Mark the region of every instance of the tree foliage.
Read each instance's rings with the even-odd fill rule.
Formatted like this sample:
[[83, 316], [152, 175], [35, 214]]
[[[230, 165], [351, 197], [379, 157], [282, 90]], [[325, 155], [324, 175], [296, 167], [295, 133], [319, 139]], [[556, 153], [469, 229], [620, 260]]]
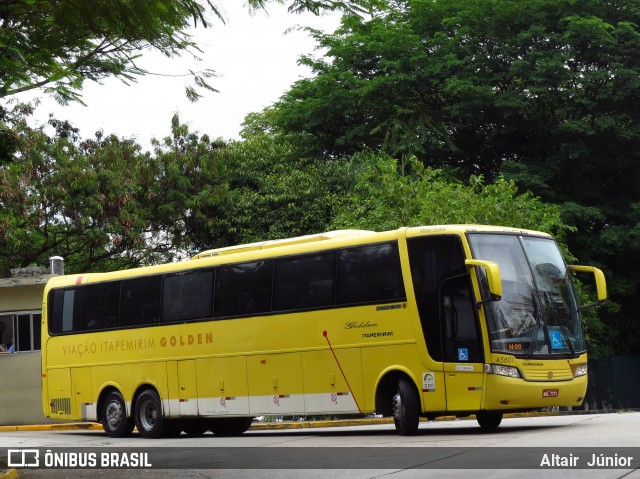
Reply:
[[[137, 1], [115, 0], [5, 0], [0, 3], [0, 99], [28, 90], [43, 88], [60, 102], [81, 101], [81, 90], [85, 80], [100, 81], [108, 77], [116, 77], [128, 83], [148, 73], [135, 62], [145, 50], [154, 49], [170, 57], [186, 52], [196, 54], [200, 51], [187, 31], [190, 25], [208, 27], [212, 25], [211, 17], [224, 21], [221, 8], [213, 0], [143, 0]], [[366, 11], [371, 2], [367, 0], [291, 0], [289, 10], [293, 12], [310, 11], [318, 14], [326, 10], [342, 10], [352, 12]], [[214, 90], [207, 80], [214, 75], [209, 69], [192, 73], [194, 84], [186, 87], [187, 97], [194, 102], [200, 95], [197, 89]], [[270, 0], [248, 0], [247, 5], [251, 8], [266, 8]], [[283, 0], [272, 0], [284, 4]]]
[[[314, 76], [297, 82], [277, 104], [273, 124], [283, 131], [312, 135], [321, 150], [336, 154], [353, 153], [365, 147], [381, 148], [393, 155], [415, 155], [427, 165], [455, 167], [491, 178], [499, 174], [505, 161], [526, 162], [547, 159], [552, 151], [558, 158], [590, 150], [579, 142], [593, 127], [598, 131], [615, 131], [622, 143], [618, 146], [625, 151], [637, 130], [638, 67], [640, 8], [637, 0], [615, 2], [534, 0], [525, 4], [517, 0], [457, 1], [408, 0], [392, 2], [393, 7], [378, 12], [373, 18], [345, 17], [341, 27], [334, 33], [313, 32], [325, 56], [318, 59], [307, 55], [301, 61], [313, 69]], [[541, 168], [540, 186], [553, 174]]]
[[[84, 80], [100, 81], [112, 75], [128, 82], [147, 72], [137, 66], [136, 61], [145, 49], [156, 49], [169, 56], [191, 49], [196, 51], [196, 46], [186, 32], [190, 22], [208, 27], [205, 7], [209, 6], [215, 15], [220, 14], [211, 2], [202, 4], [194, 0], [159, 1], [63, 0], [11, 0], [0, 5], [0, 99], [17, 93], [42, 87], [48, 93], [53, 94], [60, 103], [79, 101]], [[205, 78], [212, 72], [204, 72], [195, 78], [201, 86], [208, 87]], [[192, 96], [196, 91], [189, 87], [188, 93]]]
[[31, 129], [23, 122], [12, 126], [19, 148], [14, 158], [0, 167], [0, 270], [6, 276], [9, 268], [34, 264], [46, 264], [46, 259], [57, 251], [67, 259], [72, 270], [86, 270], [128, 267], [156, 260], [156, 256], [144, 247], [148, 240], [148, 192], [153, 187], [154, 171], [148, 155], [141, 152], [140, 146], [131, 140], [125, 140], [112, 136], [103, 137], [99, 134], [93, 139], [83, 140], [69, 123], [52, 119], [56, 132], [54, 137], [49, 137], [39, 129]]
[[639, 351], [640, 265], [639, 253], [640, 152], [640, 0], [605, 2], [590, 0], [536, 0], [524, 2], [513, 0], [396, 0], [370, 18], [346, 17], [336, 33], [313, 32], [325, 56], [302, 58], [315, 74], [298, 82], [270, 109], [265, 130], [304, 137], [315, 144], [316, 150], [333, 156], [380, 148], [394, 156], [415, 156], [428, 167], [455, 169], [461, 179], [480, 174], [490, 182], [502, 175], [548, 202], [560, 205], [564, 221], [577, 229], [566, 236], [571, 250], [580, 261], [602, 267], [608, 276], [613, 301], [606, 313], [608, 326], [617, 331], [616, 350], [622, 352]]
[[[140, 68], [136, 61], [146, 50], [155, 49], [170, 57], [199, 50], [186, 30], [192, 25], [208, 27], [216, 20], [225, 21], [220, 8], [214, 0], [141, 1], [33, 0], [9, 0], [0, 2], [0, 98], [9, 100], [0, 110], [0, 269], [6, 276], [9, 268], [46, 260], [46, 255], [59, 254], [65, 256], [70, 272], [120, 268], [172, 259], [197, 244], [209, 246], [211, 236], [204, 239], [205, 232], [218, 233], [204, 213], [216, 214], [228, 207], [225, 197], [229, 190], [224, 175], [224, 143], [191, 133], [174, 118], [171, 137], [158, 143], [154, 154], [143, 153], [135, 141], [97, 133], [95, 138], [83, 139], [78, 130], [67, 122], [51, 119], [56, 132], [51, 138], [40, 129], [30, 129], [26, 122], [33, 109], [28, 105], [9, 106], [14, 94], [41, 87], [61, 103], [80, 100], [84, 80], [98, 81], [112, 76], [128, 82], [148, 73]], [[318, 14], [328, 10], [341, 10], [355, 14], [366, 12], [377, 0], [247, 0], [248, 9], [266, 9], [270, 3], [288, 4], [292, 13], [308, 11]], [[194, 73], [195, 86], [212, 90], [207, 80], [213, 72]], [[193, 101], [200, 95], [191, 85], [186, 94]]]
[[425, 168], [414, 156], [402, 163], [383, 153], [364, 152], [354, 156], [353, 163], [359, 166], [355, 185], [338, 203], [331, 225], [336, 228], [353, 227], [377, 230], [388, 230], [406, 226], [449, 224], [472, 224], [509, 225], [513, 227], [549, 232], [562, 242], [567, 231], [574, 229], [562, 223], [559, 207], [546, 204], [529, 192], [519, 193], [515, 183], [501, 178], [493, 183], [486, 183], [482, 177], [471, 177], [468, 184], [463, 183], [440, 170]]
[[331, 162], [302, 156], [301, 149], [287, 142], [259, 136], [240, 142], [225, 143], [191, 131], [174, 115], [170, 136], [156, 141], [153, 153], [143, 152], [136, 141], [99, 133], [93, 138], [83, 140], [78, 130], [67, 122], [51, 119], [56, 132], [51, 138], [40, 129], [31, 129], [21, 115], [29, 115], [28, 107], [19, 106], [28, 109], [14, 112], [21, 121], [13, 122], [9, 130], [15, 137], [15, 148], [10, 161], [0, 165], [0, 272], [6, 277], [10, 268], [45, 263], [50, 255], [65, 256], [68, 272], [120, 269], [184, 258], [195, 250], [322, 231], [327, 227], [334, 202], [349, 187], [351, 175], [348, 161]]
[[[173, 139], [167, 139], [156, 147], [155, 156], [162, 165], [173, 165], [175, 174], [170, 195], [166, 190], [158, 193], [164, 199], [157, 218], [169, 218], [164, 227], [170, 227], [173, 213], [180, 210], [184, 214], [179, 223], [189, 248], [197, 250], [324, 231], [330, 219], [334, 202], [350, 185], [353, 177], [349, 161], [330, 161], [320, 158], [306, 156], [303, 145], [263, 135], [250, 135], [243, 141], [227, 143], [214, 151], [208, 151], [196, 142], [197, 135], [188, 133], [186, 125], [176, 126], [174, 117]], [[200, 158], [193, 164], [197, 154]]]

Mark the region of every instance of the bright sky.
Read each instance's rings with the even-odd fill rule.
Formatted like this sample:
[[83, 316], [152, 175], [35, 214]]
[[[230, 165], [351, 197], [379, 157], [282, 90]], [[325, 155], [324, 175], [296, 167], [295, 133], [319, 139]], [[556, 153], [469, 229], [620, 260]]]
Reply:
[[105, 80], [102, 85], [86, 81], [82, 94], [86, 105], [72, 104], [62, 107], [41, 92], [23, 94], [17, 99], [24, 100], [37, 96], [42, 100], [34, 118], [34, 125], [46, 124], [50, 113], [60, 120], [69, 120], [85, 139], [90, 137], [101, 128], [105, 134], [114, 133], [121, 137], [135, 137], [145, 149], [150, 148], [151, 137], [162, 138], [170, 134], [171, 115], [179, 113], [181, 121], [202, 134], [206, 133], [213, 138], [233, 139], [239, 137], [240, 126], [247, 113], [260, 111], [274, 102], [297, 80], [310, 74], [309, 69], [296, 65], [299, 55], [314, 53], [315, 42], [303, 31], [284, 32], [297, 25], [309, 26], [330, 32], [339, 25], [339, 15], [316, 17], [310, 14], [297, 15], [287, 13], [285, 5], [270, 4], [266, 12], [258, 12], [251, 16], [243, 3], [236, 0], [220, 0], [215, 3], [221, 5], [226, 13], [227, 23], [213, 20], [213, 28], [193, 30], [194, 40], [203, 51], [200, 62], [195, 61], [189, 54], [177, 59], [168, 59], [162, 55], [147, 53], [138, 63], [150, 71], [164, 75], [178, 75], [193, 70], [214, 69], [219, 76], [210, 80], [210, 84], [220, 93], [206, 92], [197, 103], [189, 103], [184, 93], [185, 85], [192, 83], [189, 77], [182, 78], [148, 75], [128, 86], [113, 78]]

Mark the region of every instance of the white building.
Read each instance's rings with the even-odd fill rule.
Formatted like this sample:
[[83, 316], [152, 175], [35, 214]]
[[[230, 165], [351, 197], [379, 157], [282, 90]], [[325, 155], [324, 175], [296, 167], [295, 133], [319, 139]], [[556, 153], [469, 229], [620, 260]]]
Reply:
[[[0, 425], [42, 424], [52, 422], [43, 415], [41, 388], [41, 329], [43, 291], [48, 280], [52, 275], [43, 268], [32, 267], [13, 270], [10, 278], [0, 279], [0, 376], [4, 384], [0, 391]], [[55, 272], [61, 273], [61, 258], [56, 258], [51, 260]], [[7, 352], [12, 343], [15, 349], [14, 353]]]

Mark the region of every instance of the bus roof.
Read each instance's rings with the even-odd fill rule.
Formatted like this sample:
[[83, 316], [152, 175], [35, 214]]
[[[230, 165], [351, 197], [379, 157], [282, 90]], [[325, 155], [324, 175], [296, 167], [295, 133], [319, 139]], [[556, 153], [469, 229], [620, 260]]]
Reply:
[[552, 238], [550, 234], [538, 231], [519, 228], [515, 228], [503, 226], [497, 226], [474, 224], [454, 224], [450, 225], [436, 225], [420, 226], [407, 228], [407, 237], [419, 236], [425, 234], [443, 233], [450, 234], [483, 233], [489, 233], [525, 235]]
[[[275, 256], [280, 256], [289, 252], [288, 247], [292, 246], [298, 252], [313, 250], [303, 247], [315, 243], [326, 242], [327, 248], [348, 246], [352, 241], [356, 244], [366, 243], [370, 237], [371, 242], [386, 241], [403, 236], [410, 238], [424, 235], [453, 234], [462, 235], [473, 232], [524, 235], [551, 238], [551, 235], [537, 231], [497, 226], [461, 224], [458, 225], [439, 225], [404, 228], [383, 232], [377, 232], [366, 230], [338, 230], [284, 239], [272, 240], [208, 250], [193, 256], [190, 261], [146, 266], [126, 270], [97, 273], [90, 273], [54, 276], [49, 279], [46, 290], [52, 287], [68, 286], [142, 276], [152, 274], [176, 272], [185, 270], [236, 261], [249, 261], [263, 256], [260, 251], [272, 249]], [[236, 254], [240, 255], [238, 259], [231, 257]], [[196, 261], [207, 259], [214, 262], [204, 261]], [[220, 263], [213, 259], [220, 258]], [[321, 250], [324, 246], [317, 245]], [[280, 248], [284, 248], [276, 252]]]
[[[329, 240], [354, 238], [382, 234], [371, 230], [364, 230], [346, 229], [282, 239], [272, 240], [212, 249], [201, 252], [191, 258], [193, 260], [212, 257], [282, 247]], [[519, 234], [552, 237], [546, 233], [530, 230], [498, 226], [467, 224], [459, 224], [457, 225], [439, 225], [404, 228], [409, 236], [418, 236], [426, 233], [431, 234], [440, 232], [451, 234], [461, 234], [473, 232]]]
[[274, 240], [270, 240], [248, 244], [231, 246], [208, 250], [202, 252], [191, 258], [194, 260], [204, 258], [266, 249], [321, 241], [340, 238], [348, 238], [376, 234], [374, 231], [364, 230], [337, 230], [323, 233]]

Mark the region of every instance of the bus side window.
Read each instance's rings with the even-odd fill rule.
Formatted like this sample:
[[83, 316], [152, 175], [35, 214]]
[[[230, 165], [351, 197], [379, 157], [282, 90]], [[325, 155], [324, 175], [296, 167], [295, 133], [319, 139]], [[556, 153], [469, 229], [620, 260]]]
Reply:
[[71, 289], [61, 289], [53, 290], [48, 294], [50, 307], [48, 314], [49, 333], [54, 334], [76, 331], [80, 331], [82, 327], [80, 314], [82, 301], [82, 288], [73, 288]]
[[151, 324], [157, 323], [159, 319], [160, 309], [160, 298], [161, 276], [150, 276], [126, 280], [122, 282], [120, 310], [120, 326], [129, 326]]
[[271, 311], [272, 281], [273, 261], [258, 261], [247, 263], [243, 263], [219, 267], [216, 274], [214, 304], [214, 317], [224, 317], [257, 314]]
[[82, 306], [83, 329], [88, 330], [105, 329], [117, 327], [119, 322], [120, 281], [110, 282], [84, 286]]
[[336, 252], [306, 255], [277, 259], [274, 263], [274, 311], [299, 310], [333, 306], [335, 302], [335, 282]]
[[207, 269], [173, 274], [165, 276], [162, 293], [162, 322], [170, 322], [205, 319], [213, 317], [213, 293], [214, 269]]
[[385, 243], [345, 249], [339, 251], [338, 258], [337, 303], [340, 305], [399, 300], [405, 299], [405, 294], [397, 243]]

